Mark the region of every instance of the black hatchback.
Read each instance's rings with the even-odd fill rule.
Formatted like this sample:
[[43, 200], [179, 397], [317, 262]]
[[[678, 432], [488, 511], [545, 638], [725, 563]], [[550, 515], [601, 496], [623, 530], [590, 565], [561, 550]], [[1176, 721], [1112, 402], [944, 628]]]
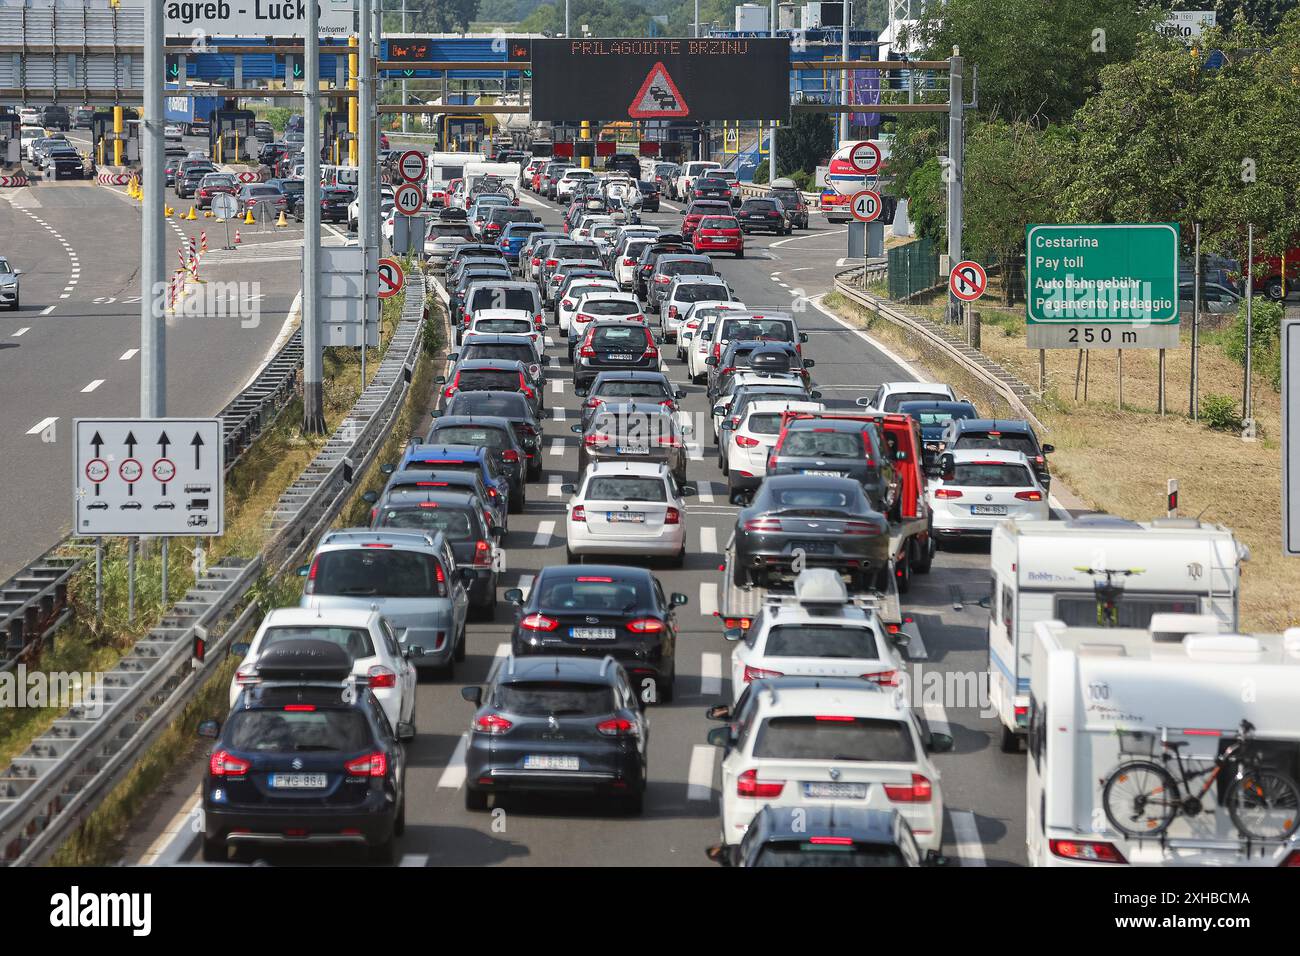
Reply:
[[744, 200], [735, 214], [735, 218], [739, 221], [743, 232], [749, 233], [761, 230], [770, 231], [776, 234], [784, 234], [792, 231], [792, 227], [779, 200], [768, 198], [753, 198]]
[[505, 418], [510, 422], [521, 445], [525, 449], [528, 463], [528, 480], [532, 481], [540, 478], [542, 472], [541, 453], [543, 426], [532, 406], [522, 394], [515, 392], [491, 391], [469, 391], [456, 394], [441, 412], [434, 412], [435, 418], [441, 415], [479, 415]]
[[594, 321], [574, 352], [573, 378], [576, 389], [588, 389], [600, 372], [614, 370], [659, 370], [659, 351], [650, 330], [644, 323], [625, 321]]
[[519, 444], [509, 421], [503, 418], [476, 416], [453, 416], [445, 414], [434, 419], [425, 441], [426, 444], [466, 445], [487, 448], [498, 467], [498, 471], [506, 475], [510, 483], [511, 492], [509, 505], [512, 511], [521, 511], [525, 505], [526, 453]]
[[888, 449], [877, 426], [868, 422], [811, 417], [801, 417], [789, 422], [782, 430], [768, 458], [768, 475], [797, 475], [850, 478], [860, 483], [875, 509], [888, 512], [897, 481], [895, 469], [887, 453]]
[[601, 660], [608, 654], [625, 667], [641, 702], [669, 702], [673, 699], [677, 632], [676, 608], [688, 604], [688, 596], [677, 592], [666, 598], [658, 581], [647, 569], [622, 566], [586, 565], [546, 567], [537, 575], [526, 601], [520, 588], [506, 591], [504, 597], [515, 605], [515, 622], [511, 637], [512, 653], [517, 657], [532, 655], [573, 655]]
[[344, 648], [325, 640], [285, 640], [263, 651], [258, 660], [258, 684], [243, 689], [224, 725], [213, 719], [199, 724], [198, 735], [214, 740], [202, 789], [204, 827], [202, 853], [205, 862], [226, 861], [230, 846], [352, 845], [366, 848], [373, 861], [392, 863], [396, 838], [404, 832], [406, 764], [403, 743], [415, 737], [415, 727], [405, 723], [392, 728], [365, 681], [351, 676], [352, 658]]
[[512, 655], [493, 671], [486, 686], [463, 687], [462, 696], [478, 708], [471, 722], [466, 755], [466, 809], [486, 810], [489, 795], [510, 792], [591, 793], [615, 798], [626, 812], [640, 814], [647, 781], [648, 723], [625, 671], [611, 656], [587, 659], [549, 656], [518, 658]]

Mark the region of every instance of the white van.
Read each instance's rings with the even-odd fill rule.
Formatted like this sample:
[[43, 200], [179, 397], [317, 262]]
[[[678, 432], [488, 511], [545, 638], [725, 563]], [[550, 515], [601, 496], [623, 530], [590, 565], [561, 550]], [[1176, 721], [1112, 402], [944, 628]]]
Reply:
[[679, 174], [674, 182], [674, 188], [675, 198], [682, 202], [689, 201], [696, 177], [710, 169], [721, 169], [721, 163], [714, 161], [697, 161], [685, 162], [681, 167]]
[[331, 165], [322, 165], [320, 169], [321, 175], [321, 183], [322, 187], [335, 186], [351, 187], [355, 192], [359, 187], [359, 168], [351, 166]]
[[[1058, 620], [1036, 623], [1031, 662], [1026, 804], [1026, 843], [1031, 866], [1176, 866], [1275, 867], [1300, 865], [1300, 843], [1295, 828], [1296, 777], [1300, 770], [1300, 628], [1282, 635], [1186, 634], [1173, 621], [1179, 614], [1159, 618], [1164, 634], [1136, 628], [1071, 627]], [[1244, 747], [1261, 761], [1260, 784], [1271, 796], [1283, 795], [1273, 809], [1241, 814], [1246, 827], [1239, 827], [1230, 810], [1234, 792], [1250, 794], [1251, 788], [1230, 789], [1235, 776], [1231, 764], [1215, 777], [1215, 758], [1238, 743], [1243, 721], [1250, 721]], [[1180, 809], [1176, 814], [1159, 796], [1172, 791]]]
[[1016, 753], [1028, 723], [1029, 657], [1036, 623], [1057, 618], [1071, 625], [1096, 625], [1098, 619], [1096, 583], [1106, 578], [1085, 569], [1135, 572], [1111, 577], [1125, 588], [1117, 606], [1119, 626], [1146, 628], [1153, 614], [1163, 612], [1213, 614], [1223, 632], [1237, 629], [1240, 565], [1250, 554], [1229, 529], [1188, 518], [1161, 518], [1141, 523], [1097, 513], [1066, 521], [1000, 522], [992, 532], [990, 549], [992, 580], [988, 620], [990, 698], [1002, 721], [1001, 750]]

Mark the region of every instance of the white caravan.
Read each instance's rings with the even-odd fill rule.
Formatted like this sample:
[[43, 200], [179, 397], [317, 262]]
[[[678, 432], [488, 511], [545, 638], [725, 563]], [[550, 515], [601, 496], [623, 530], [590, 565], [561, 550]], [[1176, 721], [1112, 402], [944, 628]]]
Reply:
[[465, 168], [468, 164], [482, 162], [482, 154], [466, 152], [434, 152], [427, 155], [427, 165], [425, 181], [425, 196], [427, 205], [440, 207], [448, 204], [447, 188], [450, 182], [463, 177]]
[[1098, 624], [1098, 582], [1105, 584], [1106, 575], [1089, 573], [1087, 569], [1134, 573], [1111, 575], [1124, 590], [1117, 604], [1119, 626], [1147, 628], [1152, 614], [1163, 612], [1212, 614], [1219, 622], [1218, 630], [1231, 631], [1237, 627], [1240, 566], [1250, 554], [1229, 529], [1188, 518], [1161, 518], [1141, 523], [1098, 513], [1065, 521], [1000, 522], [992, 532], [990, 549], [992, 578], [988, 622], [990, 699], [1002, 723], [1001, 745], [1004, 752], [1017, 752], [1027, 726], [1029, 662], [1035, 623], [1055, 618], [1079, 626]]
[[[1057, 620], [1036, 623], [1031, 662], [1026, 804], [1026, 839], [1029, 861], [1034, 866], [1189, 866], [1256, 867], [1300, 866], [1300, 844], [1296, 831], [1296, 777], [1300, 770], [1300, 628], [1278, 635], [1196, 634], [1207, 620], [1189, 615], [1156, 615], [1153, 629], [1070, 627]], [[1242, 721], [1249, 721], [1246, 751], [1261, 762], [1239, 780], [1231, 763], [1216, 773], [1215, 758], [1237, 744]], [[1270, 795], [1269, 807], [1261, 809], [1256, 792]]]

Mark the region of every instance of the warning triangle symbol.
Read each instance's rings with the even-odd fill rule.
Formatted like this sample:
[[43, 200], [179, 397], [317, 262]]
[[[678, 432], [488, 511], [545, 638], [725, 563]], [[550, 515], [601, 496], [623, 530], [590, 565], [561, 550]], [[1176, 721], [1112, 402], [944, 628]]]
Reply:
[[689, 108], [681, 93], [661, 61], [657, 61], [648, 74], [628, 109], [629, 118], [650, 119], [670, 117], [684, 117], [689, 115]]

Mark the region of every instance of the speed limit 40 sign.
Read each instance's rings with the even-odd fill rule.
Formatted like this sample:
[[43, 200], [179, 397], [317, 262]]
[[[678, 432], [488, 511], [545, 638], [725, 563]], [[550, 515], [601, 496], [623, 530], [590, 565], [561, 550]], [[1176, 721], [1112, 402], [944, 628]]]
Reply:
[[413, 216], [422, 209], [424, 200], [421, 187], [412, 183], [405, 183], [397, 188], [394, 197], [394, 203], [398, 211], [407, 216]]
[[882, 201], [880, 195], [872, 190], [861, 190], [853, 195], [851, 199], [851, 210], [855, 219], [864, 222], [872, 222], [878, 218], [882, 209]]

